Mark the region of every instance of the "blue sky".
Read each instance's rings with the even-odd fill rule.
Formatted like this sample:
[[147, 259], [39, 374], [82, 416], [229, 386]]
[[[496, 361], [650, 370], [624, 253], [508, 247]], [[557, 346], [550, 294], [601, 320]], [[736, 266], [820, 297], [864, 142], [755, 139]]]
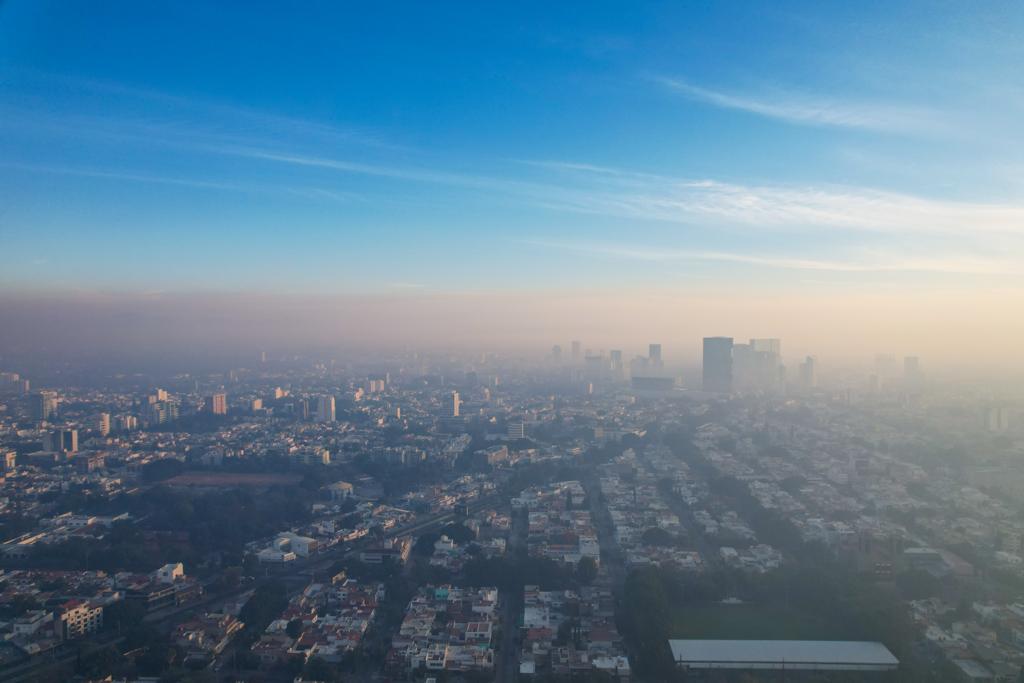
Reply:
[[10, 291], [52, 290], [376, 293], [741, 287], [980, 290], [1019, 287], [1024, 265], [1024, 4], [1007, 2], [637, 3], [302, 3], [105, 3], [7, 0], [0, 9], [0, 286]]

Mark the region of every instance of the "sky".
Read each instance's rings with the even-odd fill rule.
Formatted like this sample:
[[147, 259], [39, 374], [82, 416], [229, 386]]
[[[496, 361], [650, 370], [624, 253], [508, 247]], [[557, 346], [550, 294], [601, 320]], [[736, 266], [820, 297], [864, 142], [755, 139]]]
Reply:
[[0, 323], [0, 346], [34, 345], [59, 312], [79, 315], [83, 338], [144, 344], [228, 315], [239, 323], [217, 333], [231, 344], [243, 328], [254, 343], [289, 343], [281, 320], [310, 340], [412, 338], [437, 342], [546, 344], [586, 335], [598, 347], [640, 344], [652, 335], [689, 352], [701, 335], [789, 336], [800, 353], [924, 352], [949, 359], [977, 352], [972, 340], [987, 336], [989, 353], [1024, 330], [1014, 311], [1024, 306], [1024, 5], [1015, 2], [365, 3], [103, 3], [6, 0], [0, 4]]

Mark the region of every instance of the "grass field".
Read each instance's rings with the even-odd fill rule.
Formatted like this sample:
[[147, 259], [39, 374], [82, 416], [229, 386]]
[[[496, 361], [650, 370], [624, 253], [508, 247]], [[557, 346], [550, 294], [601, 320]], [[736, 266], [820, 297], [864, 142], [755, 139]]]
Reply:
[[683, 639], [844, 639], [842, 624], [831, 624], [788, 607], [772, 605], [729, 605], [716, 604], [682, 609], [676, 616], [672, 630], [672, 637]]

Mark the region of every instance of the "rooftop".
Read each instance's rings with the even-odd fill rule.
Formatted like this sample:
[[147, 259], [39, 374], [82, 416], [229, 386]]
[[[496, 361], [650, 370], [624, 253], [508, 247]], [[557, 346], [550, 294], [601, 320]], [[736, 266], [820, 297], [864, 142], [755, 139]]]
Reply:
[[689, 668], [851, 670], [892, 670], [898, 667], [899, 661], [882, 643], [862, 641], [749, 640], [668, 640], [676, 662]]

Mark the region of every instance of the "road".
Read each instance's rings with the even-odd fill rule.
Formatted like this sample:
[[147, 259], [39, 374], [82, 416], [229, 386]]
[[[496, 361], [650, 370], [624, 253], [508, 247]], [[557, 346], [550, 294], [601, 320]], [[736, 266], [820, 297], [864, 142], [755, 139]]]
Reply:
[[[502, 607], [500, 616], [501, 639], [498, 645], [497, 658], [495, 664], [495, 682], [500, 683], [514, 683], [518, 680], [519, 664], [519, 617], [522, 612], [523, 598], [522, 593], [512, 594], [506, 591], [502, 598]], [[506, 551], [507, 555], [524, 555], [526, 551], [525, 544], [527, 528], [527, 512], [513, 510], [511, 527]]]
[[614, 536], [612, 520], [602, 493], [599, 480], [596, 476], [590, 476], [583, 481], [589, 503], [592, 518], [598, 538], [602, 568], [607, 572], [612, 584], [613, 593], [618, 596], [626, 578], [625, 557]]

